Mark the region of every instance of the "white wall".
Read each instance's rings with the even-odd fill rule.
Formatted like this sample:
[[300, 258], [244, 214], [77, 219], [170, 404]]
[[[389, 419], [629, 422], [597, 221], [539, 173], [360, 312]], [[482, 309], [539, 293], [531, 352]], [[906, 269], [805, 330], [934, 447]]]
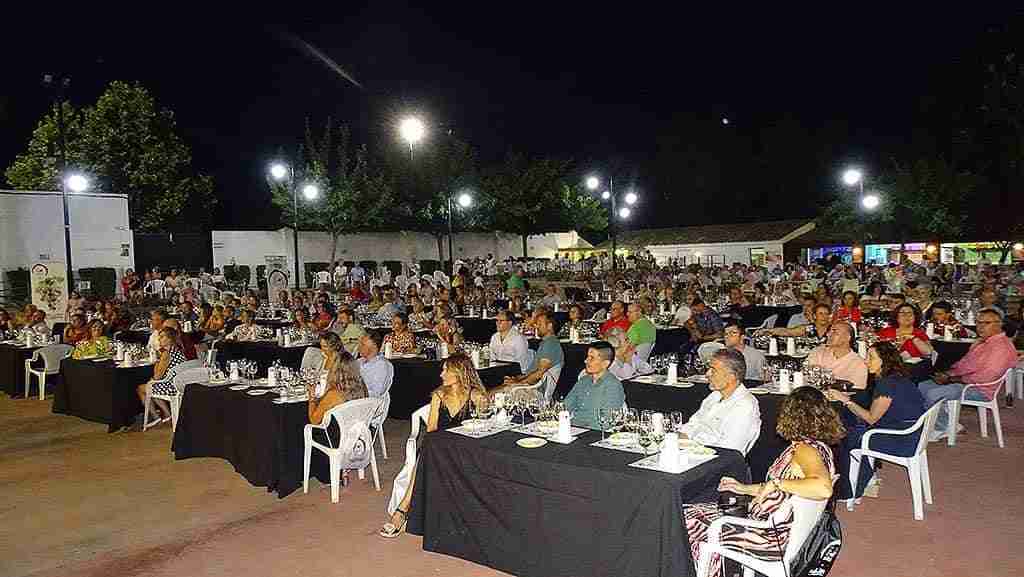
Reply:
[[[57, 192], [0, 191], [0, 269], [5, 270], [30, 267], [33, 263], [47, 260], [66, 261], [61, 194]], [[75, 269], [99, 267], [116, 268], [119, 278], [124, 269], [134, 267], [134, 253], [131, 232], [129, 228], [127, 198], [123, 195], [103, 195], [69, 194], [69, 214], [71, 227], [72, 263]], [[122, 256], [122, 244], [128, 244], [128, 256]]]
[[781, 259], [783, 252], [783, 243], [776, 241], [767, 242], [699, 244], [689, 245], [651, 245], [646, 247], [652, 254], [658, 263], [663, 264], [670, 258], [686, 258], [686, 263], [695, 262], [700, 254], [703, 260], [712, 255], [717, 257], [724, 256], [724, 263], [728, 265], [737, 262], [744, 264], [750, 264], [750, 249], [764, 249], [767, 256], [776, 256]]
[[[335, 259], [341, 261], [355, 261], [366, 260], [377, 261], [392, 260], [406, 262], [424, 260], [438, 260], [438, 247], [436, 239], [429, 234], [412, 232], [368, 233], [342, 236], [339, 240]], [[283, 255], [288, 259], [288, 271], [294, 271], [292, 230], [281, 229], [277, 231], [212, 231], [213, 266], [221, 268], [234, 262], [252, 267], [251, 282], [255, 282], [255, 266], [264, 263], [267, 255]], [[498, 233], [459, 233], [454, 236], [453, 255], [457, 258], [485, 257], [489, 252], [499, 259], [522, 256], [522, 245], [520, 236]], [[329, 234], [317, 232], [300, 232], [299, 239], [300, 266], [308, 262], [330, 262], [333, 245]], [[575, 232], [530, 236], [527, 241], [530, 257], [552, 258], [559, 249], [575, 246], [579, 237]], [[443, 247], [443, 256], [447, 258], [447, 239]]]

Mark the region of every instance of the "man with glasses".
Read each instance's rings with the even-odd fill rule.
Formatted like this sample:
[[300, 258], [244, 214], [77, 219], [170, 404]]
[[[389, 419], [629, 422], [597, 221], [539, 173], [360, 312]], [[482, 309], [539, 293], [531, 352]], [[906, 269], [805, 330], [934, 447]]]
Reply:
[[860, 391], [866, 390], [867, 384], [867, 367], [864, 361], [851, 347], [853, 336], [853, 328], [848, 322], [838, 322], [833, 324], [829, 330], [826, 343], [814, 349], [807, 358], [807, 364], [830, 370], [837, 380], [844, 380], [853, 384], [853, 388]]
[[610, 311], [610, 317], [600, 325], [599, 334], [603, 336], [607, 335], [613, 328], [618, 327], [627, 332], [630, 327], [630, 321], [626, 315], [626, 310], [624, 302], [620, 301], [616, 301], [611, 304]]
[[721, 349], [713, 355], [707, 375], [711, 392], [702, 402], [700, 408], [683, 427], [682, 436], [707, 445], [733, 449], [746, 454], [756, 441], [761, 430], [761, 420], [758, 402], [743, 384], [746, 368], [743, 356], [735, 350]]
[[514, 327], [512, 314], [506, 310], [500, 310], [496, 316], [497, 332], [492, 335], [489, 345], [492, 360], [516, 363], [520, 365], [520, 371], [526, 372], [528, 365], [528, 343], [526, 338]]
[[[921, 382], [918, 386], [925, 400], [925, 405], [929, 407], [936, 402], [960, 399], [963, 393], [966, 400], [985, 401], [991, 400], [999, 383], [982, 387], [970, 387], [964, 395], [964, 385], [982, 383], [993, 383], [1002, 377], [1008, 369], [1017, 365], [1017, 353], [1012, 341], [1003, 331], [1002, 317], [996, 309], [986, 308], [979, 312], [977, 323], [978, 338], [972, 345], [966, 355], [946, 371], [935, 373], [931, 380]], [[929, 435], [929, 441], [937, 441], [947, 436], [948, 426], [948, 415], [945, 401], [943, 402], [934, 429]], [[958, 432], [964, 429], [957, 423]]]
[[737, 321], [731, 320], [726, 323], [724, 331], [724, 339], [726, 348], [736, 351], [743, 355], [746, 365], [746, 379], [758, 380], [762, 379], [763, 368], [765, 357], [763, 353], [752, 346], [748, 346], [745, 342], [743, 332]]

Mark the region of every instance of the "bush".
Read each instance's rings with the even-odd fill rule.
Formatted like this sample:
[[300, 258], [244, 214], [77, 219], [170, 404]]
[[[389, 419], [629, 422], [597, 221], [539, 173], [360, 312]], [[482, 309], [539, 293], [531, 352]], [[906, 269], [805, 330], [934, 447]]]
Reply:
[[116, 290], [117, 277], [115, 269], [111, 268], [84, 268], [78, 270], [79, 281], [88, 281], [90, 285], [89, 291], [83, 291], [95, 298], [110, 299], [116, 295]]
[[391, 274], [392, 278], [393, 278], [401, 274], [403, 269], [402, 262], [398, 261], [382, 261], [381, 264], [382, 267], [387, 269]]
[[24, 268], [19, 268], [15, 270], [10, 270], [5, 273], [7, 294], [5, 300], [9, 302], [15, 302], [22, 303], [29, 302], [30, 282], [30, 278], [29, 271]]

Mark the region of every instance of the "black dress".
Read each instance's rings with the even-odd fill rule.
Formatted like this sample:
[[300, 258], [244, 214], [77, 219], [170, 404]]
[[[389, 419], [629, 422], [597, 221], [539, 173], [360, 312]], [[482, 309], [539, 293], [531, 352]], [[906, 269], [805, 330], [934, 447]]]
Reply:
[[[424, 508], [421, 506], [425, 499], [425, 481], [423, 460], [419, 458], [419, 447], [421, 447], [425, 435], [421, 435], [419, 439], [418, 456], [416, 464], [416, 474], [414, 483], [413, 492], [408, 511], [408, 521], [407, 532], [418, 535], [422, 535], [425, 521]], [[469, 402], [464, 403], [462, 407], [455, 415], [451, 415], [443, 400], [439, 408], [437, 432], [460, 425], [468, 417], [469, 409]]]

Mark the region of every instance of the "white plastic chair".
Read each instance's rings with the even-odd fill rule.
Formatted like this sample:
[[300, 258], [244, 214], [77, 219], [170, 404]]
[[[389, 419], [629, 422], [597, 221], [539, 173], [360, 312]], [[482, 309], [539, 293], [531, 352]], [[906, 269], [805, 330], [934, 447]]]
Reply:
[[[998, 446], [1004, 449], [1004, 442], [998, 403], [1000, 390], [1011, 381], [1014, 368], [1010, 367], [999, 380], [988, 383], [965, 385], [960, 399], [947, 401], [947, 411], [949, 416], [947, 442], [948, 446], [956, 446], [956, 431], [959, 420], [959, 414], [962, 406], [968, 406], [977, 407], [979, 412], [979, 419], [982, 437], [988, 438], [987, 411], [992, 411], [993, 423], [997, 438]], [[980, 401], [968, 400], [964, 397], [968, 389], [978, 387], [987, 387], [985, 386], [997, 385], [993, 392], [993, 398], [988, 401]]]
[[752, 335], [756, 332], [760, 330], [765, 329], [775, 328], [776, 323], [778, 318], [778, 314], [768, 315], [764, 320], [759, 326], [747, 328], [745, 332], [748, 336]]
[[[304, 429], [304, 470], [303, 491], [308, 494], [308, 489], [312, 448], [316, 448], [328, 456], [330, 464], [331, 503], [338, 503], [341, 469], [358, 469], [360, 479], [364, 478], [366, 465], [370, 465], [376, 490], [380, 491], [379, 475], [373, 447], [373, 435], [369, 427], [370, 419], [381, 403], [381, 399], [371, 397], [346, 402], [334, 407], [327, 412], [319, 425], [307, 424]], [[337, 421], [340, 431], [340, 437], [336, 443], [331, 440], [328, 428], [332, 419]], [[313, 429], [321, 429], [327, 437], [330, 447], [313, 440]]]
[[639, 357], [641, 361], [647, 362], [648, 361], [654, 346], [654, 343], [643, 343], [645, 344], [638, 345], [635, 352]]
[[220, 297], [222, 302], [228, 298], [230, 297], [230, 298], [234, 299], [238, 298], [236, 293], [232, 291], [228, 291], [226, 290], [220, 292]]
[[[31, 376], [36, 376], [39, 382], [39, 400], [45, 400], [45, 385], [47, 375], [59, 374], [61, 361], [71, 355], [73, 347], [66, 344], [57, 344], [43, 347], [34, 351], [32, 357], [25, 361], [25, 398], [29, 398], [31, 380]], [[32, 364], [42, 358], [44, 362], [42, 370], [33, 368]]]
[[550, 403], [558, 384], [563, 365], [559, 364], [551, 367], [546, 371], [539, 383], [542, 387], [544, 398], [546, 402]]
[[[849, 479], [851, 490], [855, 494], [862, 456], [869, 458], [868, 466], [873, 466], [871, 459], [879, 459], [905, 467], [908, 472], [912, 495], [915, 520], [923, 520], [924, 516], [922, 498], [922, 491], [924, 503], [933, 504], [927, 456], [928, 434], [934, 426], [942, 402], [937, 402], [930, 408], [910, 427], [902, 430], [890, 429], [870, 429], [863, 435], [860, 448], [851, 450], [850, 458]], [[910, 435], [917, 431], [921, 433], [914, 455], [910, 457], [902, 457], [876, 451], [869, 448], [870, 437], [875, 434], [896, 435]], [[855, 500], [851, 498], [847, 502], [847, 509], [853, 511]]]
[[324, 285], [331, 285], [332, 281], [331, 274], [326, 271], [320, 271], [316, 273], [316, 278], [317, 286]]
[[[205, 380], [206, 373], [201, 360], [196, 359], [183, 362], [173, 368], [168, 370], [163, 379], [146, 384], [146, 396], [144, 404], [143, 427], [143, 432], [149, 428], [149, 409], [153, 398], [167, 401], [171, 407], [172, 431], [176, 428], [176, 424], [180, 407], [180, 400], [187, 382], [179, 385], [178, 374], [189, 369], [201, 368], [205, 373], [200, 380]], [[153, 393], [152, 389], [153, 383], [169, 383], [173, 383], [178, 391], [173, 395], [157, 394]], [[189, 382], [197, 382], [193, 380]]]
[[203, 283], [201, 279], [197, 277], [194, 277], [187, 279], [186, 283], [190, 283], [193, 290], [198, 291], [203, 287]]
[[1015, 394], [1018, 399], [1024, 399], [1024, 363], [1017, 366], [1012, 377], [1013, 381], [1009, 387], [1008, 394]]
[[383, 429], [383, 422], [387, 419], [390, 406], [391, 399], [389, 391], [377, 398], [381, 400], [380, 404], [371, 419], [371, 426], [374, 430], [382, 451], [382, 456], [386, 461], [388, 458], [387, 449]]
[[165, 281], [157, 279], [148, 282], [145, 286], [143, 292], [146, 294], [156, 296], [161, 299], [165, 298]]
[[396, 476], [393, 485], [392, 494], [386, 509], [389, 516], [393, 515], [403, 499], [408, 488], [410, 479], [416, 466], [417, 452], [417, 440], [421, 426], [421, 422], [425, 424], [429, 418], [430, 406], [429, 402], [415, 411], [412, 415], [411, 431], [406, 443], [406, 458], [402, 468]]
[[722, 530], [725, 524], [772, 530], [773, 524], [772, 519], [761, 521], [748, 518], [725, 516], [716, 519], [709, 527], [707, 533], [707, 542], [700, 545], [696, 573], [698, 577], [708, 576], [712, 557], [716, 553], [725, 558], [730, 559], [744, 566], [744, 577], [753, 577], [755, 572], [770, 577], [788, 577], [789, 573], [788, 568], [815, 526], [826, 507], [828, 500], [811, 500], [793, 495], [788, 498], [787, 504], [777, 510], [773, 519], [781, 519], [787, 512], [787, 506], [793, 510], [793, 521], [790, 527], [789, 540], [783, 554], [782, 562], [761, 560], [735, 549], [722, 546], [720, 540]]
[[323, 353], [318, 347], [307, 347], [304, 352], [300, 367], [304, 371], [313, 368], [318, 368], [322, 366], [325, 358]]

